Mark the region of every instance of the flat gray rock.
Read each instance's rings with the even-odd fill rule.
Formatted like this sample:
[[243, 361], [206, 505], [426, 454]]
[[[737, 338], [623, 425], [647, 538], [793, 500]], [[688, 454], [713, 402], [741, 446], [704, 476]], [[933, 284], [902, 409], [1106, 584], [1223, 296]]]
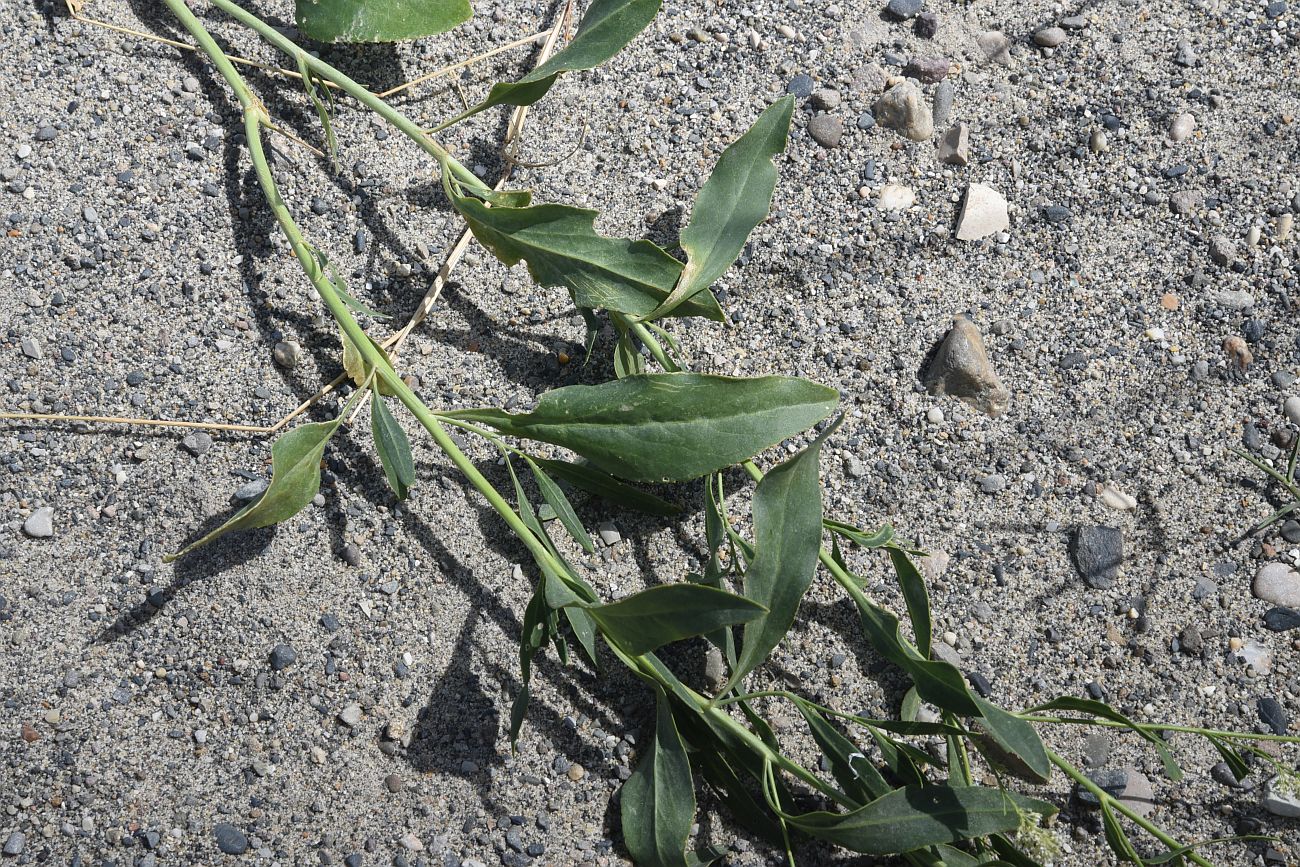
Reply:
[[53, 536], [53, 521], [54, 509], [50, 507], [41, 507], [34, 511], [23, 523], [23, 532], [32, 538], [47, 538]]
[[1104, 526], [1083, 526], [1076, 530], [1071, 542], [1071, 552], [1076, 568], [1081, 576], [1091, 588], [1102, 590], [1110, 588], [1118, 577], [1123, 558], [1123, 535], [1120, 529]]
[[1274, 562], [1262, 565], [1257, 571], [1252, 586], [1252, 592], [1258, 598], [1274, 605], [1289, 608], [1300, 608], [1300, 573], [1284, 563]]
[[1010, 401], [1010, 394], [1001, 381], [990, 363], [978, 328], [966, 318], [958, 316], [953, 318], [953, 323], [929, 367], [925, 377], [926, 386], [932, 394], [953, 396], [992, 418], [1004, 413]]

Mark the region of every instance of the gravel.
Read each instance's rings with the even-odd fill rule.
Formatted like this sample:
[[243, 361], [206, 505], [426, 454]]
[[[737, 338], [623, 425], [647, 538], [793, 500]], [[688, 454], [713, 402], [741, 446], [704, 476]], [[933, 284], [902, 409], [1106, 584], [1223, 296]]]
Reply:
[[[1227, 452], [1254, 426], [1253, 455], [1279, 465], [1295, 430], [1298, 197], [1290, 58], [1298, 51], [1294, 5], [1184, 2], [1135, 9], [1112, 0], [1082, 8], [1013, 0], [992, 10], [926, 3], [904, 18], [877, 4], [689, 2], [674, 4], [608, 68], [565, 76], [530, 113], [513, 179], [538, 199], [600, 208], [600, 231], [674, 246], [700, 184], [724, 145], [787, 89], [801, 96], [770, 217], [717, 286], [730, 325], [674, 319], [668, 326], [700, 369], [730, 375], [801, 374], [838, 389], [845, 417], [822, 461], [826, 515], [870, 527], [889, 522], [907, 542], [947, 555], [923, 562], [938, 633], [964, 672], [977, 672], [1008, 707], [1099, 693], [1141, 720], [1251, 730], [1267, 695], [1294, 721], [1300, 701], [1297, 631], [1273, 631], [1284, 606], [1251, 593], [1260, 567], [1296, 570], [1296, 543], [1282, 524], [1248, 532], [1280, 504], [1263, 474]], [[270, 478], [269, 437], [222, 431], [205, 451], [186, 429], [0, 422], [0, 613], [1, 843], [20, 833], [31, 863], [226, 863], [214, 830], [224, 823], [245, 837], [249, 863], [498, 863], [617, 864], [626, 858], [608, 798], [645, 746], [654, 698], [610, 659], [602, 672], [539, 661], [517, 752], [507, 734], [518, 681], [517, 631], [537, 576], [523, 551], [407, 417], [419, 481], [402, 504], [386, 489], [363, 413], [326, 449], [320, 499], [277, 529], [250, 530], [173, 564], [161, 558], [230, 516]], [[339, 344], [250, 180], [236, 105], [204, 62], [19, 3], [0, 27], [0, 183], [6, 254], [0, 258], [0, 410], [112, 415], [269, 426], [341, 372]], [[284, 138], [269, 137], [286, 203], [360, 302], [395, 319], [365, 322], [381, 340], [409, 314], [459, 233], [424, 153], [341, 101], [334, 112], [342, 172]], [[433, 405], [530, 407], [544, 390], [607, 376], [611, 334], [580, 364], [586, 328], [562, 290], [539, 288], [474, 245], [397, 361]], [[699, 486], [663, 486], [683, 515], [659, 520], [571, 490], [584, 526], [615, 522], [622, 541], [588, 556], [557, 531], [557, 545], [607, 600], [702, 570]], [[822, 701], [883, 716], [897, 714], [896, 674], [864, 645], [835, 585], [818, 580], [775, 662]], [[1177, 736], [1185, 781], [1172, 784], [1141, 739], [1116, 737], [1098, 769], [1136, 767], [1164, 803], [1154, 818], [1184, 840], [1292, 830], [1260, 805], [1263, 767], [1250, 793], [1216, 782], [1212, 746]], [[471, 24], [408, 46], [321, 49], [379, 88], [550, 26], [551, 5], [485, 2]], [[956, 315], [970, 321], [1009, 400], [1000, 416], [928, 390], [925, 377]], [[1039, 793], [1064, 807], [1050, 832], [1067, 847], [1062, 864], [1109, 863], [1097, 818], [1057, 781]], [[495, 180], [505, 109], [497, 109], [438, 135]], [[700, 833], [744, 867], [781, 859], [722, 810]], [[274, 117], [315, 147], [324, 140], [304, 95], [254, 79]], [[1123, 544], [1089, 568], [1110, 586], [1081, 581], [1071, 550], [1075, 529], [1107, 525]], [[1005, 220], [972, 241], [956, 238], [969, 185], [1000, 195]], [[472, 100], [528, 63], [526, 48], [478, 63], [458, 86]], [[176, 37], [162, 6], [119, 3], [93, 13], [123, 26]], [[456, 89], [427, 84], [397, 103], [431, 125], [461, 106]], [[864, 551], [844, 550], [871, 595], [899, 613], [907, 603]], [[222, 16], [205, 18], [230, 51], [268, 63], [278, 58]], [[702, 646], [665, 655], [693, 688], [712, 675]], [[948, 76], [932, 85], [902, 75], [912, 58], [947, 58]], [[966, 161], [940, 161], [939, 141], [958, 123], [968, 127]], [[471, 460], [508, 489], [497, 453], [466, 434]], [[1088, 731], [1051, 730], [1053, 749], [1081, 763]], [[39, 508], [53, 508], [52, 536], [32, 539], [23, 526]], [[819, 113], [846, 127], [834, 148], [812, 137]], [[727, 485], [744, 531], [749, 487], [738, 474]], [[795, 751], [811, 750], [797, 717], [778, 732]], [[322, 400], [303, 421], [333, 419], [347, 393]], [[887, 184], [912, 191], [908, 208], [879, 207]], [[1215, 851], [1224, 864], [1263, 856], [1234, 843]], [[801, 843], [798, 864], [837, 863], [821, 848]], [[1199, 655], [1173, 650], [1185, 627], [1202, 637]], [[273, 671], [268, 655], [285, 643], [298, 661]], [[518, 853], [497, 821], [522, 816]], [[1032, 40], [1045, 26], [1069, 37], [1053, 49]], [[1113, 486], [1137, 504], [1117, 511], [1102, 498]], [[277, 343], [300, 347], [295, 367], [276, 362]], [[899, 78], [910, 97], [875, 108]], [[786, 686], [784, 678], [758, 673], [753, 689]], [[1196, 119], [1185, 138], [1170, 134], [1183, 114]]]

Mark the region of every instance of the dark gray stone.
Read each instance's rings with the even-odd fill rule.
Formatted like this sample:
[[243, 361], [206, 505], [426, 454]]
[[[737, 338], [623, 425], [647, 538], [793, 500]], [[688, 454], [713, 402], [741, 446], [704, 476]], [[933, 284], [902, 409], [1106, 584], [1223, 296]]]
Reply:
[[1269, 696], [1259, 698], [1257, 708], [1260, 718], [1270, 729], [1275, 735], [1286, 735], [1289, 727], [1289, 722], [1286, 712], [1277, 700]]
[[250, 846], [247, 836], [234, 826], [227, 823], [219, 823], [213, 827], [213, 833], [219, 850], [225, 854], [234, 855], [243, 854], [249, 850]]
[[926, 39], [932, 39], [937, 34], [939, 26], [939, 20], [937, 15], [932, 12], [922, 12], [916, 15], [914, 25], [914, 31], [917, 36]]
[[281, 643], [273, 647], [270, 653], [269, 660], [272, 671], [281, 671], [296, 662], [297, 658], [296, 652], [293, 647], [288, 644]]
[[800, 73], [792, 77], [788, 83], [786, 89], [788, 93], [793, 95], [800, 99], [806, 99], [812, 94], [814, 87], [814, 81], [811, 76], [804, 73]]
[[1264, 616], [1265, 625], [1270, 630], [1276, 632], [1285, 632], [1293, 629], [1300, 628], [1300, 611], [1282, 606], [1277, 606], [1268, 610]]
[[1106, 589], [1112, 586], [1118, 575], [1123, 558], [1123, 532], [1117, 528], [1102, 526], [1085, 526], [1077, 529], [1071, 543], [1071, 553], [1080, 576], [1094, 589]]
[[920, 11], [923, 5], [923, 0], [889, 0], [887, 10], [893, 15], [899, 18], [908, 19], [917, 15]]

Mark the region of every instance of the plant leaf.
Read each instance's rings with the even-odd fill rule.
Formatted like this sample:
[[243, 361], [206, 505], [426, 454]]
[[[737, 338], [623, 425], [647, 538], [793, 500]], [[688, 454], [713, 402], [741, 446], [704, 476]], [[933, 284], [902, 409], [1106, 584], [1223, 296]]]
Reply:
[[1227, 765], [1237, 782], [1243, 781], [1250, 774], [1250, 769], [1241, 754], [1219, 738], [1207, 735], [1207, 739], [1216, 750]]
[[296, 24], [307, 37], [323, 42], [397, 42], [445, 32], [469, 19], [472, 14], [469, 0], [296, 0]]
[[767, 607], [768, 613], [746, 625], [743, 632], [742, 647], [724, 693], [730, 690], [766, 658], [785, 636], [793, 622], [802, 597], [811, 583], [816, 567], [822, 532], [822, 507], [819, 465], [820, 447], [839, 423], [827, 426], [815, 441], [797, 455], [768, 472], [756, 487], [752, 508], [756, 551], [744, 575], [744, 595]]
[[[983, 725], [996, 745], [1019, 761], [1008, 762], [1006, 756], [996, 756], [1005, 767], [1014, 772], [1028, 771], [1030, 781], [1041, 784], [1049, 781], [1051, 770], [1051, 763], [1044, 746], [1032, 724], [977, 696], [973, 696], [975, 702], [981, 710]], [[1024, 764], [1022, 769], [1015, 764]]]
[[495, 84], [484, 101], [437, 127], [444, 128], [496, 105], [529, 106], [544, 96], [561, 73], [595, 68], [613, 57], [651, 22], [659, 10], [662, 0], [594, 0], [583, 17], [576, 34], [564, 49], [514, 83], [502, 82]]
[[629, 334], [625, 332], [618, 337], [615, 345], [613, 362], [616, 377], [620, 379], [645, 373], [646, 369], [645, 359], [637, 350]]
[[836, 391], [806, 380], [788, 377], [735, 378], [689, 373], [660, 373], [634, 376], [593, 386], [576, 385], [545, 392], [531, 413], [511, 414], [494, 408], [454, 411], [445, 415], [486, 424], [506, 434], [543, 441], [572, 450], [606, 472], [633, 481], [687, 480], [736, 464], [824, 419], [834, 408], [839, 396]]
[[1104, 837], [1107, 843], [1120, 861], [1140, 865], [1144, 863], [1142, 859], [1137, 853], [1107, 801], [1103, 798], [1100, 802], [1101, 815], [1103, 820]]
[[900, 720], [907, 722], [914, 722], [918, 719], [920, 707], [920, 699], [915, 686], [909, 688], [903, 697], [900, 707]]
[[901, 668], [912, 678], [920, 697], [942, 709], [965, 716], [980, 716], [980, 711], [961, 674], [956, 668], [944, 662], [928, 660], [920, 656], [916, 649], [904, 641], [899, 632], [899, 620], [891, 613], [862, 597], [857, 599], [864, 634], [876, 651]]
[[1166, 740], [1146, 727], [1140, 726], [1104, 702], [1070, 696], [1061, 696], [1047, 703], [1031, 708], [1028, 712], [1032, 713], [1044, 710], [1062, 710], [1087, 713], [1102, 717], [1123, 724], [1153, 745], [1162, 761], [1167, 776], [1174, 782], [1180, 781], [1183, 775], [1180, 767], [1174, 758]]
[[334, 421], [303, 424], [280, 436], [272, 446], [272, 479], [261, 496], [219, 527], [180, 551], [163, 557], [164, 562], [170, 562], [230, 532], [271, 526], [290, 518], [311, 503], [320, 487], [320, 463], [327, 443], [347, 415], [361, 391], [357, 391]]
[[983, 787], [952, 788], [947, 786], [933, 785], [924, 787], [910, 786], [894, 790], [859, 809], [844, 814], [819, 812], [787, 817], [788, 824], [810, 835], [863, 854], [883, 856], [902, 853], [941, 843], [952, 843], [1019, 828], [1021, 810], [1050, 814], [1056, 811], [1050, 804], [1003, 790]]
[[415, 473], [410, 443], [406, 434], [386, 405], [384, 398], [377, 393], [371, 397], [371, 418], [372, 436], [389, 484], [399, 501], [406, 499], [410, 488], [415, 483]]
[[[542, 287], [565, 286], [577, 307], [600, 308], [636, 316], [646, 316], [668, 297], [684, 266], [651, 241], [608, 237], [598, 234], [593, 226], [597, 211], [560, 204], [545, 204], [526, 207], [489, 207], [479, 199], [458, 193], [448, 177], [443, 184], [449, 198], [470, 227], [476, 239], [507, 266], [525, 259], [532, 279]], [[721, 322], [723, 313], [711, 293], [681, 305], [678, 315], [703, 317]]]
[[778, 177], [772, 158], [785, 150], [787, 136], [794, 105], [794, 96], [788, 96], [773, 104], [760, 115], [751, 128], [722, 153], [713, 171], [698, 193], [689, 222], [680, 235], [680, 245], [687, 255], [687, 263], [670, 295], [646, 319], [654, 319], [665, 316], [719, 279], [741, 253], [751, 231], [767, 217]]
[[928, 594], [924, 581], [920, 573], [905, 551], [898, 547], [888, 546], [886, 550], [891, 561], [904, 597], [915, 637], [918, 651], [924, 657], [930, 657], [932, 635], [932, 627]]
[[874, 532], [866, 533], [855, 527], [835, 521], [827, 520], [824, 525], [834, 533], [861, 547], [869, 549], [884, 547], [894, 540], [895, 535], [892, 526], [886, 524]]
[[620, 505], [656, 516], [670, 517], [681, 513], [679, 507], [655, 495], [631, 486], [608, 474], [589, 465], [545, 458], [532, 458], [546, 471], [576, 487]]
[[704, 634], [723, 627], [751, 621], [767, 611], [762, 605], [748, 599], [715, 588], [693, 583], [678, 583], [654, 587], [612, 603], [588, 607], [586, 611], [607, 635], [631, 655], [645, 654], [663, 645], [686, 638]]
[[621, 791], [621, 823], [625, 842], [634, 862], [647, 867], [688, 867], [684, 851], [694, 818], [696, 802], [690, 764], [684, 744], [678, 732], [668, 699], [661, 690], [656, 690], [656, 722], [654, 738]]
[[544, 500], [555, 512], [562, 525], [587, 553], [591, 553], [595, 550], [592, 541], [575, 512], [570, 502], [559, 487], [532, 458], [525, 458], [533, 474]]
[[845, 793], [862, 805], [887, 793], [891, 788], [875, 766], [861, 750], [813, 707], [804, 701], [794, 702], [808, 724], [811, 734], [829, 763], [831, 772]]

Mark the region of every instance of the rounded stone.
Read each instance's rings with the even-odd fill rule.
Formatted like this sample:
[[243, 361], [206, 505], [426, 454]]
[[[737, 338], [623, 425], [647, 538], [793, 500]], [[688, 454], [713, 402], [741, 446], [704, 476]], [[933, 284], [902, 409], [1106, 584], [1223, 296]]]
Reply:
[[1292, 608], [1300, 608], [1300, 573], [1283, 563], [1273, 562], [1262, 565], [1257, 572], [1252, 585], [1252, 592], [1258, 598], [1277, 606]]
[[54, 510], [50, 507], [41, 507], [34, 512], [24, 521], [23, 530], [28, 536], [35, 538], [47, 538], [53, 536], [53, 528], [52, 521]]
[[273, 347], [273, 357], [276, 363], [282, 367], [289, 369], [296, 367], [301, 357], [301, 348], [299, 344], [293, 341], [280, 341]]
[[1066, 32], [1061, 27], [1047, 27], [1037, 31], [1034, 35], [1034, 41], [1038, 46], [1048, 48], [1054, 48], [1059, 46], [1066, 40], [1067, 36]]
[[219, 823], [213, 827], [213, 833], [219, 850], [223, 853], [230, 855], [241, 855], [248, 851], [250, 846], [247, 836], [237, 828], [227, 823]]

